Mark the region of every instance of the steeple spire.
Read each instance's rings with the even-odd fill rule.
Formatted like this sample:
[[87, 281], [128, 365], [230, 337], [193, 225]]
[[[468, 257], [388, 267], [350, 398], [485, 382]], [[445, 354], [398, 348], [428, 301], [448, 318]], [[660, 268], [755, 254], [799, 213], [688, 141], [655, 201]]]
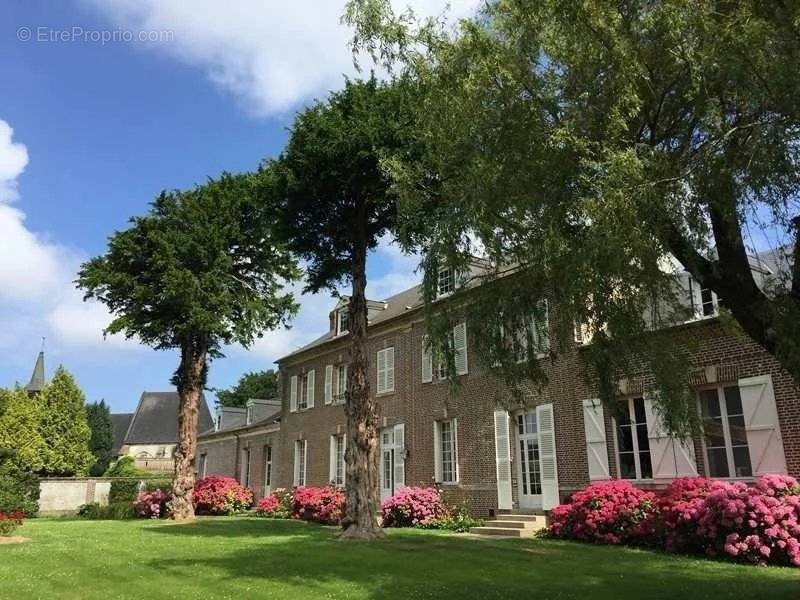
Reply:
[[42, 349], [38, 355], [32, 375], [29, 383], [24, 389], [30, 394], [40, 393], [45, 384], [44, 348], [44, 339], [43, 341]]

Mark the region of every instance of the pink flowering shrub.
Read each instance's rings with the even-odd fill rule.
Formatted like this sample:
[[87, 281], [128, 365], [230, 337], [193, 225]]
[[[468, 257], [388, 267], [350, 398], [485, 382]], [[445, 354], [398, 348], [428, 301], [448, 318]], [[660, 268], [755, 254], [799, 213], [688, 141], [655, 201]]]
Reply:
[[662, 493], [658, 495], [656, 510], [652, 517], [653, 523], [652, 529], [655, 534], [660, 536], [667, 551], [698, 551], [702, 549], [703, 543], [696, 534], [698, 514], [708, 495], [714, 490], [720, 487], [721, 482], [701, 477], [684, 477], [673, 480]]
[[342, 490], [333, 486], [313, 487], [300, 486], [294, 489], [292, 505], [292, 518], [327, 524], [340, 524], [344, 511], [345, 496]]
[[147, 491], [139, 493], [134, 503], [134, 510], [139, 517], [145, 518], [158, 519], [168, 516], [167, 502], [172, 498], [170, 493], [159, 489], [152, 491]]
[[233, 514], [250, 508], [253, 503], [253, 494], [251, 490], [241, 485], [233, 478], [216, 475], [210, 475], [196, 482], [193, 493], [193, 499], [195, 510], [198, 514]]
[[279, 496], [272, 494], [263, 498], [257, 503], [255, 512], [257, 516], [267, 518], [290, 518], [290, 507], [283, 504]]
[[795, 479], [785, 476], [768, 475], [760, 479], [753, 487], [740, 482], [719, 484], [708, 495], [697, 512], [697, 536], [701, 539], [708, 554], [726, 556], [759, 564], [778, 564], [800, 566], [800, 490]]
[[651, 538], [651, 516], [655, 508], [655, 494], [641, 490], [622, 480], [615, 480], [591, 485], [585, 489], [574, 494], [569, 503], [555, 507], [550, 514], [549, 534], [554, 537], [579, 540], [597, 543], [617, 544], [630, 543], [647, 543]]
[[384, 527], [396, 527], [425, 526], [445, 515], [445, 508], [438, 489], [430, 487], [403, 487], [398, 490], [382, 504], [382, 521]]

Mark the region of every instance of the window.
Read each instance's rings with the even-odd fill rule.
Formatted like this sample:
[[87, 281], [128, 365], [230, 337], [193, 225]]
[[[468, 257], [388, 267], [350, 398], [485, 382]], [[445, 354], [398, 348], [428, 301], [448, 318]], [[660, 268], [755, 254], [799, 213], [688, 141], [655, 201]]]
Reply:
[[704, 427], [704, 438], [706, 454], [706, 467], [709, 477], [749, 477], [753, 475], [747, 438], [741, 396], [739, 386], [734, 386], [700, 390], [700, 401]]
[[347, 364], [341, 364], [336, 366], [336, 376], [335, 381], [336, 383], [334, 391], [334, 399], [339, 402], [344, 402], [347, 388], [347, 377], [348, 369]]
[[445, 297], [453, 293], [455, 289], [455, 274], [454, 269], [447, 267], [442, 267], [438, 269], [437, 280], [437, 298]]
[[624, 479], [650, 479], [653, 475], [647, 421], [643, 397], [624, 399], [621, 413], [616, 419], [617, 429], [617, 439], [620, 477]]
[[253, 420], [253, 407], [249, 405], [246, 409], [246, 424], [248, 425], [252, 424]]
[[349, 330], [349, 310], [348, 306], [338, 310], [337, 313], [337, 334], [347, 333]]
[[519, 363], [524, 362], [528, 360], [528, 347], [531, 342], [535, 355], [541, 355], [547, 352], [549, 348], [549, 323], [548, 306], [546, 300], [540, 304], [539, 311], [539, 317], [535, 314], [530, 316], [526, 321], [525, 327], [518, 328], [515, 335], [511, 341], [515, 361]]
[[389, 347], [377, 352], [377, 393], [384, 393], [394, 391], [394, 347]]
[[[448, 345], [452, 349], [454, 357], [455, 375], [465, 375], [468, 371], [466, 327], [466, 323], [461, 323], [453, 328], [448, 334]], [[448, 375], [447, 370], [447, 365], [445, 360], [438, 360], [434, 362], [434, 350], [428, 338], [424, 337], [422, 341], [422, 382], [431, 382], [435, 377], [440, 380], [446, 379]]]
[[[434, 366], [434, 375], [437, 379], [442, 380], [447, 379], [447, 365], [446, 360], [443, 359], [436, 362]], [[454, 331], [450, 331], [448, 334], [448, 346], [451, 350], [454, 345]]]
[[457, 473], [457, 464], [456, 431], [455, 420], [449, 420], [445, 421], [439, 421], [435, 423], [436, 443], [436, 480], [445, 483], [454, 483], [458, 480]]
[[332, 484], [338, 487], [344, 486], [345, 482], [345, 438], [343, 434], [336, 434], [331, 437], [330, 473], [330, 479]]
[[703, 316], [715, 316], [718, 312], [716, 295], [710, 288], [701, 288], [701, 303]]
[[264, 445], [264, 459], [265, 463], [264, 470], [264, 491], [265, 495], [270, 493], [271, 487], [272, 463], [272, 449], [270, 445]]
[[297, 409], [302, 410], [314, 407], [314, 403], [315, 370], [311, 370], [302, 376], [302, 388], [301, 388], [297, 403]]
[[307, 445], [307, 440], [297, 440], [295, 443], [294, 468], [294, 486], [304, 486], [306, 479], [306, 467]]
[[240, 478], [240, 483], [247, 488], [250, 484], [250, 465], [251, 453], [249, 448], [244, 448], [242, 451], [242, 458]]
[[200, 478], [205, 478], [207, 474], [207, 460], [208, 458], [206, 453], [200, 455], [200, 468], [199, 470]]

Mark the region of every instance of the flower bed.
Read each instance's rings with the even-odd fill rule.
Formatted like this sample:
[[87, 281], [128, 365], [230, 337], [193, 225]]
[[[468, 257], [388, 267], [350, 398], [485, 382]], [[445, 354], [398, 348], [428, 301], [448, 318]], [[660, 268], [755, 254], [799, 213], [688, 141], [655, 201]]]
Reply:
[[24, 516], [23, 512], [19, 511], [13, 512], [0, 512], [0, 537], [10, 537], [16, 530], [16, 529], [22, 525]]
[[702, 553], [760, 564], [775, 564], [800, 566], [800, 486], [793, 477], [768, 475], [761, 478], [752, 487], [740, 482], [713, 481], [700, 477], [676, 479], [659, 495], [639, 490], [626, 481], [613, 481], [594, 484], [573, 495], [569, 503], [557, 507], [551, 512], [548, 533], [553, 537], [612, 544], [644, 544], [672, 551]]
[[398, 490], [382, 504], [381, 510], [382, 514], [382, 522], [384, 527], [400, 527], [423, 526], [428, 525], [445, 515], [445, 507], [442, 501], [440, 492], [436, 488], [428, 487], [403, 487]]
[[302, 486], [294, 489], [292, 504], [292, 518], [327, 524], [340, 524], [344, 511], [345, 496], [342, 490], [333, 486], [313, 487], [306, 487]]
[[195, 484], [193, 495], [195, 510], [198, 514], [233, 514], [244, 511], [253, 505], [253, 494], [251, 490], [241, 485], [233, 478], [215, 475], [211, 475], [200, 480]]

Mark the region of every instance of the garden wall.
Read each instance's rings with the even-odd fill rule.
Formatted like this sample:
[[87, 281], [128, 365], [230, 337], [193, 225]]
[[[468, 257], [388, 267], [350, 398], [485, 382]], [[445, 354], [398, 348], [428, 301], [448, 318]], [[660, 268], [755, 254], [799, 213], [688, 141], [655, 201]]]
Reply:
[[108, 503], [108, 498], [112, 479], [108, 478], [42, 478], [40, 483], [39, 516], [56, 516], [76, 513], [80, 506], [87, 503], [96, 502], [104, 505]]

